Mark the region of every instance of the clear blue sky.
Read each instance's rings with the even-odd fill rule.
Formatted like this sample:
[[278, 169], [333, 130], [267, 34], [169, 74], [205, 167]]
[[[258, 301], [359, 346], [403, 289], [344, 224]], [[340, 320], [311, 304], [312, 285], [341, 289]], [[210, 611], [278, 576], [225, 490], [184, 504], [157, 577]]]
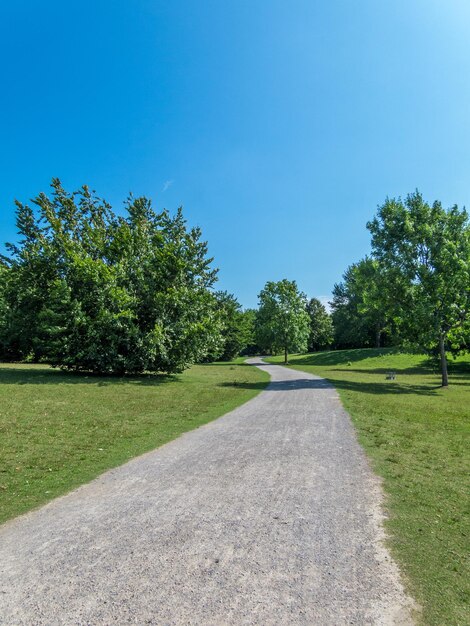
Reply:
[[470, 3], [466, 0], [291, 0], [168, 0], [85, 0], [66, 2], [27, 0], [2, 4], [0, 24], [0, 139], [0, 241], [15, 240], [13, 199], [27, 200], [48, 187], [51, 177], [58, 176], [71, 191], [86, 182], [119, 209], [129, 191], [153, 197], [156, 208], [183, 206], [190, 224], [199, 224], [220, 269], [220, 287], [235, 293], [244, 306], [255, 306], [257, 294], [267, 280], [295, 279], [308, 295], [327, 296], [347, 265], [369, 252], [369, 237], [364, 225], [386, 196], [404, 195], [418, 187], [427, 199], [470, 205]]

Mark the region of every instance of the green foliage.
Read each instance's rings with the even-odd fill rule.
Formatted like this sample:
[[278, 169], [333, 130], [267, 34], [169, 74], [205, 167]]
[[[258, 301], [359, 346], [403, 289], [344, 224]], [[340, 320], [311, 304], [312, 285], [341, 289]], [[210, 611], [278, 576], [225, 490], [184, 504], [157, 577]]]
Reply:
[[393, 326], [387, 316], [388, 311], [386, 291], [387, 278], [376, 260], [366, 257], [364, 259], [349, 266], [343, 275], [343, 281], [335, 285], [333, 290], [332, 315], [335, 335], [334, 339], [336, 347], [343, 348], [348, 347], [379, 346], [390, 337]]
[[284, 279], [278, 282], [268, 281], [259, 295], [259, 308], [256, 320], [256, 339], [258, 344], [263, 351], [268, 351], [274, 354], [280, 350], [284, 351], [286, 362], [288, 352], [295, 351], [306, 351], [310, 329], [310, 318], [306, 310], [307, 301], [305, 294], [299, 291], [296, 282]]
[[308, 342], [308, 350], [311, 352], [324, 349], [328, 347], [332, 344], [334, 337], [333, 326], [331, 317], [322, 303], [317, 298], [312, 298], [307, 304], [306, 309], [310, 319], [310, 332]]
[[221, 332], [219, 345], [215, 345], [213, 350], [206, 357], [207, 360], [220, 360], [224, 361], [233, 359], [253, 343], [253, 318], [242, 311], [241, 306], [235, 296], [225, 291], [219, 291], [214, 294], [218, 314]]
[[0, 354], [4, 354], [6, 351], [6, 347], [4, 344], [6, 333], [7, 318], [9, 317], [8, 306], [6, 300], [5, 293], [7, 286], [7, 282], [9, 278], [10, 274], [8, 266], [0, 258]]
[[86, 186], [69, 195], [58, 180], [54, 178], [52, 198], [41, 193], [34, 201], [36, 211], [17, 202], [17, 226], [22, 238], [17, 246], [9, 246], [11, 257], [8, 261], [8, 281], [1, 276], [7, 311], [3, 321], [1, 341], [5, 357], [43, 359], [67, 369], [119, 374], [147, 371], [179, 372], [205, 356], [220, 340], [220, 328], [212, 288], [217, 276], [207, 255], [207, 243], [200, 241], [200, 229], [187, 229], [181, 209], [173, 217], [166, 210], [155, 214], [148, 199], [130, 197], [126, 203], [127, 217], [117, 217], [107, 203], [96, 197]]
[[456, 206], [447, 211], [436, 201], [432, 206], [426, 203], [418, 191], [403, 200], [387, 199], [378, 210], [377, 216], [368, 225], [372, 238], [373, 254], [387, 275], [386, 292], [394, 320], [402, 336], [412, 343], [429, 349], [438, 347], [441, 355], [442, 379], [443, 385], [447, 385], [447, 365], [445, 355], [446, 348], [457, 351], [468, 346], [470, 335], [470, 230], [468, 214]]
[[242, 314], [243, 315], [244, 341], [245, 345], [241, 352], [242, 355], [252, 355], [259, 354], [261, 351], [256, 342], [256, 322], [258, 311], [255, 309], [245, 309]]

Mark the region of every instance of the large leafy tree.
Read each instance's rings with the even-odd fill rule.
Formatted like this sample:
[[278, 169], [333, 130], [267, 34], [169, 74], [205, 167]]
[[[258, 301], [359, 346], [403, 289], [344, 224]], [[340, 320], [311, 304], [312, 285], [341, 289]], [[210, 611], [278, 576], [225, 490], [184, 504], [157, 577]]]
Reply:
[[352, 268], [350, 265], [344, 272], [341, 282], [335, 284], [332, 291], [333, 297], [331, 303], [334, 332], [334, 344], [336, 348], [341, 348], [360, 347], [370, 345], [370, 336], [368, 324], [364, 318], [359, 312], [358, 305], [358, 298], [354, 288], [353, 273]]
[[4, 291], [8, 312], [5, 329], [10, 351], [20, 358], [30, 355], [37, 359], [45, 359], [64, 368], [109, 373], [153, 371], [178, 372], [203, 357], [220, 338], [218, 318], [212, 289], [216, 276], [199, 229], [188, 229], [181, 210], [172, 216], [166, 211], [155, 213], [148, 199], [130, 197], [126, 202], [126, 217], [115, 216], [110, 206], [85, 187], [74, 193], [67, 193], [55, 178], [51, 198], [41, 193], [34, 201], [36, 209], [17, 203], [17, 224], [21, 238], [17, 246], [10, 246], [9, 277]]
[[312, 352], [328, 348], [333, 342], [334, 336], [332, 320], [325, 307], [317, 298], [311, 298], [307, 304], [306, 310], [310, 318], [310, 330], [308, 342], [308, 350]]
[[207, 354], [207, 360], [220, 360], [224, 361], [231, 360], [237, 356], [253, 342], [252, 318], [245, 314], [235, 296], [225, 291], [217, 291], [214, 295], [220, 326], [220, 343], [214, 346], [213, 350]]
[[468, 344], [469, 334], [470, 296], [470, 230], [468, 213], [455, 206], [446, 211], [438, 201], [430, 205], [424, 201], [421, 194], [417, 191], [404, 200], [388, 199], [379, 208], [376, 216], [368, 225], [372, 238], [373, 255], [387, 274], [392, 290], [387, 288], [389, 302], [394, 311], [394, 317], [402, 336], [427, 348], [436, 348], [440, 356], [442, 379], [442, 386], [448, 386], [446, 350], [460, 348]]
[[7, 263], [0, 259], [0, 354], [6, 354], [6, 348], [5, 344], [6, 336], [7, 321], [9, 313], [8, 306], [5, 295], [7, 287], [10, 272]]
[[242, 311], [245, 344], [241, 351], [241, 354], [246, 355], [253, 355], [259, 353], [260, 349], [256, 342], [256, 321], [258, 313], [256, 309], [249, 308]]
[[386, 329], [389, 333], [392, 327], [386, 287], [388, 283], [386, 275], [376, 260], [367, 257], [349, 266], [343, 274], [343, 280], [333, 287], [332, 315], [335, 337], [335, 346], [340, 347], [357, 347], [370, 346], [381, 347]]
[[288, 360], [288, 353], [294, 351], [306, 351], [307, 347], [310, 328], [310, 318], [306, 310], [307, 300], [305, 294], [299, 291], [296, 282], [284, 279], [278, 282], [268, 281], [259, 295], [259, 308], [256, 322], [257, 332], [257, 342], [263, 350], [268, 350], [274, 353], [280, 350], [284, 352], [285, 364]]
[[40, 226], [38, 218], [31, 207], [17, 202], [16, 207], [18, 233], [20, 237], [17, 245], [6, 244], [9, 255], [2, 257], [4, 266], [9, 269], [0, 276], [4, 301], [4, 317], [2, 321], [2, 335], [1, 340], [3, 357], [10, 359], [26, 358], [34, 354], [34, 343], [36, 339], [38, 316], [47, 301], [50, 286], [56, 275], [56, 261], [55, 254], [45, 233], [45, 228]]
[[393, 327], [392, 319], [389, 313], [390, 308], [388, 295], [393, 283], [391, 279], [376, 260], [366, 256], [353, 266], [353, 280], [357, 298], [356, 302], [358, 313], [362, 315], [367, 325], [369, 336], [372, 335], [375, 347], [380, 349], [382, 342], [382, 337], [387, 330], [390, 336]]

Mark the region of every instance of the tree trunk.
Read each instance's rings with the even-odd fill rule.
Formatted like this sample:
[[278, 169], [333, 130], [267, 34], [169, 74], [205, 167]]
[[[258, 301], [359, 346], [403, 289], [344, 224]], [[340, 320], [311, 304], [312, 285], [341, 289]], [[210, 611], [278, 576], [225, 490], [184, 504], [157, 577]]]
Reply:
[[439, 346], [441, 365], [442, 383], [442, 387], [448, 387], [448, 378], [447, 361], [445, 347], [445, 337], [442, 333], [439, 338]]
[[380, 348], [381, 346], [381, 332], [382, 334], [381, 328], [379, 324], [377, 324], [376, 329], [376, 348]]
[[287, 364], [288, 362], [288, 352], [287, 345], [284, 349], [284, 364]]

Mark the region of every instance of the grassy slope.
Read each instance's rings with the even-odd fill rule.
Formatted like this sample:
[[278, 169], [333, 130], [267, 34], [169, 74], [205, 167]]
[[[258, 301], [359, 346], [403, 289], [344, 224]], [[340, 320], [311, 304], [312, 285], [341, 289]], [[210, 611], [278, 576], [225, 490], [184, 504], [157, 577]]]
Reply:
[[19, 364], [0, 364], [0, 522], [24, 512], [92, 479], [105, 470], [123, 463], [130, 458], [157, 447], [185, 432], [210, 421], [253, 397], [268, 379], [268, 374], [240, 362], [236, 363], [198, 365], [178, 376], [166, 377], [143, 376], [118, 379], [62, 373], [47, 366]]
[[[352, 350], [294, 356], [289, 359], [292, 367], [326, 377], [335, 385], [356, 426], [360, 440], [371, 457], [376, 472], [383, 477], [389, 515], [387, 523], [392, 551], [401, 564], [408, 581], [410, 591], [423, 607], [422, 622], [435, 625], [470, 625], [469, 509], [470, 359], [450, 363], [450, 389], [439, 389], [440, 376], [423, 356], [396, 353], [384, 350]], [[386, 371], [394, 369], [397, 373], [396, 381], [385, 381]], [[271, 360], [281, 362], [280, 357]]]

